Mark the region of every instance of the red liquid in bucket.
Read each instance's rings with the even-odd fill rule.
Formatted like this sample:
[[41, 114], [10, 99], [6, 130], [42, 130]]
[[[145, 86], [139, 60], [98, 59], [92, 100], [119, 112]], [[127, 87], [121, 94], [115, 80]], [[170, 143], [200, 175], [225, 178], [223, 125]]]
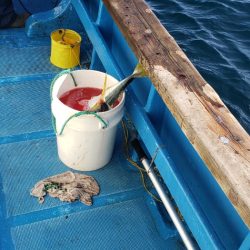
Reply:
[[[62, 103], [68, 106], [73, 109], [80, 111], [85, 111], [89, 109], [88, 102], [92, 97], [100, 95], [102, 91], [102, 89], [90, 87], [83, 87], [79, 88], [75, 88], [66, 92], [59, 97], [61, 98], [59, 98]], [[112, 106], [113, 107], [117, 106], [119, 103], [118, 99]]]

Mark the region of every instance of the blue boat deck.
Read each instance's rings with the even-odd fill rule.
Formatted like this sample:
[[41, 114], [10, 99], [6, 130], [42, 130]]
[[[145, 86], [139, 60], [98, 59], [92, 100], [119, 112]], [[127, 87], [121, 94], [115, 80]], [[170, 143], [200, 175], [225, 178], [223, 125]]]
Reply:
[[[69, 170], [58, 160], [55, 136], [52, 129], [51, 120], [49, 88], [52, 77], [61, 70], [49, 63], [50, 49], [49, 38], [27, 38], [23, 29], [0, 31], [0, 114], [1, 119], [0, 136], [0, 230], [0, 249], [125, 249], [180, 249], [184, 248], [178, 235], [164, 212], [159, 212], [158, 206], [146, 193], [141, 183], [139, 172], [133, 170], [126, 160], [123, 151], [122, 128], [119, 128], [114, 154], [111, 162], [101, 170], [87, 173], [95, 177], [101, 188], [101, 193], [93, 198], [93, 206], [88, 207], [79, 202], [71, 203], [63, 203], [56, 199], [46, 197], [44, 205], [39, 204], [36, 198], [30, 196], [30, 190], [36, 182], [48, 176], [54, 175]], [[82, 49], [82, 65], [90, 65], [91, 45]]]

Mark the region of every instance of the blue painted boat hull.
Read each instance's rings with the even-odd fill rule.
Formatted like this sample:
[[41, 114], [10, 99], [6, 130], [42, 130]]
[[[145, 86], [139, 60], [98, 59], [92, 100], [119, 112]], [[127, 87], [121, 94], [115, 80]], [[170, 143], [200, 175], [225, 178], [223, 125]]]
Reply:
[[[24, 29], [0, 30], [0, 93], [0, 111], [1, 115], [0, 140], [0, 219], [1, 249], [185, 249], [164, 207], [145, 192], [138, 171], [128, 163], [123, 151], [123, 130], [119, 127], [114, 154], [111, 162], [103, 169], [87, 173], [94, 176], [101, 186], [101, 195], [94, 197], [93, 207], [87, 207], [80, 203], [64, 203], [48, 197], [43, 205], [39, 204], [36, 199], [30, 196], [29, 191], [37, 181], [51, 175], [57, 174], [68, 170], [58, 159], [55, 138], [51, 123], [49, 87], [52, 79], [60, 70], [49, 63], [50, 41], [48, 34], [60, 24], [67, 24], [81, 32], [83, 42], [81, 50], [81, 62], [83, 67], [105, 71], [119, 79], [131, 73], [138, 61], [102, 3], [98, 1], [62, 1], [56, 12], [52, 10], [31, 16]], [[249, 249], [249, 231], [201, 159], [183, 133], [173, 117], [148, 79], [141, 79], [136, 81], [127, 89], [126, 111], [138, 132], [142, 144], [149, 157], [155, 157], [155, 162], [166, 188], [173, 198], [185, 221], [187, 229], [202, 249]], [[68, 23], [68, 13], [73, 13], [77, 18]]]

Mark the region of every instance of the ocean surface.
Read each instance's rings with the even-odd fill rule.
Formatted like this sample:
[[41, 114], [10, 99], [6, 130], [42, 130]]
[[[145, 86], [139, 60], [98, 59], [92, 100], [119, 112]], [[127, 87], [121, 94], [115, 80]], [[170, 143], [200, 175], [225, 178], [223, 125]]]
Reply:
[[223, 101], [245, 129], [250, 135], [250, 0], [147, 0], [149, 4], [168, 31], [175, 38], [177, 42], [201, 74], [210, 84], [220, 96]]

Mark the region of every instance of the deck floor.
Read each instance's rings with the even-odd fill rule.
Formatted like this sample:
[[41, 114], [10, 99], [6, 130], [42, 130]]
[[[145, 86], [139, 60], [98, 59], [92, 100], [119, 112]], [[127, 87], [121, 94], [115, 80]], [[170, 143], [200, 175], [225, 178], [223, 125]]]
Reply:
[[[57, 155], [56, 141], [51, 124], [49, 89], [51, 80], [54, 74], [61, 71], [49, 63], [50, 49], [49, 38], [28, 39], [22, 29], [16, 30], [0, 30], [0, 119], [1, 123], [0, 132], [0, 232], [0, 249], [119, 249], [183, 249], [182, 244], [171, 224], [165, 223], [163, 219], [157, 222], [160, 216], [154, 208], [154, 203], [146, 194], [140, 180], [140, 175], [130, 167], [124, 157], [122, 146], [123, 141], [121, 128], [119, 127], [114, 155], [111, 162], [101, 170], [87, 173], [96, 178], [101, 188], [100, 194], [94, 198], [93, 206], [88, 207], [79, 202], [71, 203], [63, 203], [47, 196], [43, 205], [39, 204], [36, 198], [30, 196], [29, 191], [37, 181], [46, 177], [70, 170], [60, 162]], [[87, 50], [82, 50], [81, 56], [83, 64], [89, 63], [91, 51]]]

